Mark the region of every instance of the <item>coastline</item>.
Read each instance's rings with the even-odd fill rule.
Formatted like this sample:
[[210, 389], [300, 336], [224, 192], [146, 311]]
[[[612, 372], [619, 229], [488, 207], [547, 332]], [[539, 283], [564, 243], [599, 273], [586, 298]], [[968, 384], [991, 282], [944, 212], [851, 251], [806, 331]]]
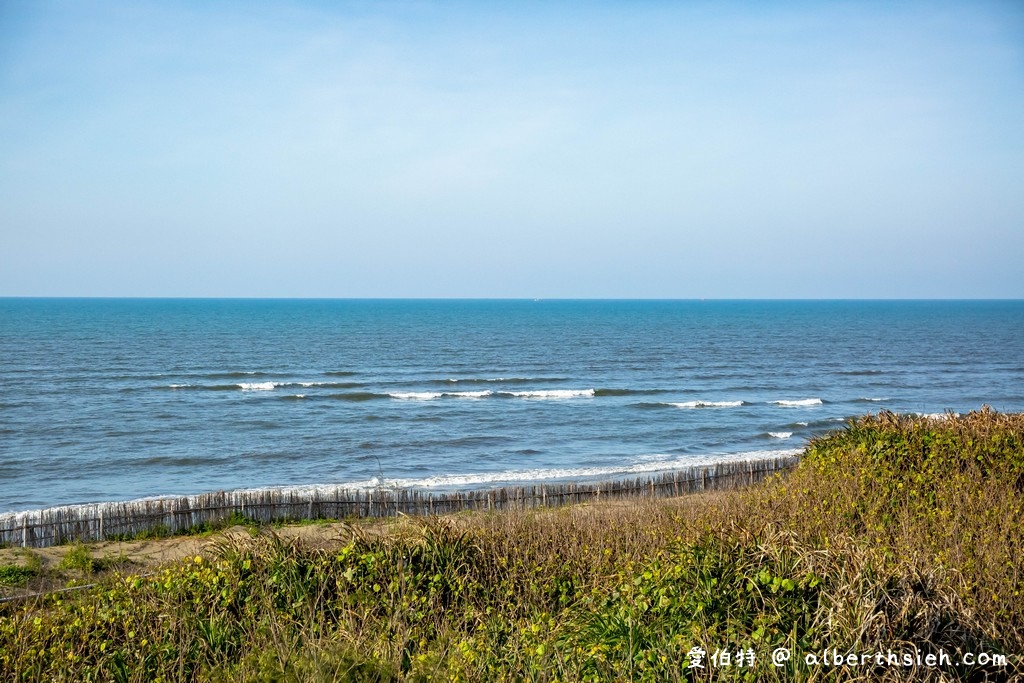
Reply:
[[552, 480], [464, 490], [413, 488], [330, 486], [246, 489], [173, 497], [155, 497], [128, 501], [71, 505], [1, 514], [0, 519], [0, 545], [40, 548], [64, 543], [101, 541], [113, 538], [129, 538], [156, 531], [168, 535], [219, 525], [235, 516], [258, 523], [304, 520], [446, 514], [466, 510], [525, 509], [621, 498], [662, 498], [709, 490], [726, 490], [751, 485], [771, 474], [790, 469], [799, 462], [798, 454], [791, 452], [787, 455], [695, 465], [633, 478]]
[[[0, 601], [0, 679], [30, 670], [57, 680], [115, 677], [131, 670], [150, 680], [217, 677], [251, 681], [278, 675], [293, 680], [623, 680], [683, 680], [698, 656], [743, 651], [753, 680], [875, 679], [912, 680], [1014, 680], [1024, 674], [1024, 609], [1019, 600], [1024, 533], [1020, 485], [1024, 416], [985, 409], [959, 417], [865, 416], [811, 443], [789, 474], [731, 490], [661, 499], [646, 496], [591, 504], [314, 524], [233, 526], [218, 533], [36, 550], [9, 547], [0, 557], [11, 600]], [[857, 655], [857, 668], [822, 670], [823, 657], [835, 652]], [[897, 670], [873, 654], [895, 652]], [[739, 666], [719, 659], [707, 667]]]
[[370, 481], [376, 474], [393, 481], [456, 480], [459, 489], [491, 487], [478, 475], [525, 471], [542, 479], [590, 468], [657, 467], [660, 460], [795, 447], [867, 410], [928, 413], [966, 412], [986, 402], [1004, 411], [1020, 411], [1021, 305], [806, 302], [568, 302], [521, 306], [506, 302], [384, 302], [88, 301], [23, 303], [0, 310], [13, 335], [3, 338], [5, 394], [0, 404], [0, 513], [79, 503], [129, 500], [247, 488]]

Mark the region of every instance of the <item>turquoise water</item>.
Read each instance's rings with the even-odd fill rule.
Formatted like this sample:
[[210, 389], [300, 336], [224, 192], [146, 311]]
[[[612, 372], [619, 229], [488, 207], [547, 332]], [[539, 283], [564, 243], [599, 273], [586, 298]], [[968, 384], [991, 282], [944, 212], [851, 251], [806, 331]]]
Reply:
[[336, 483], [433, 487], [481, 487], [509, 481], [628, 476], [706, 461], [771, 455], [798, 450], [809, 437], [840, 425], [847, 417], [885, 409], [918, 413], [965, 412], [987, 403], [1002, 411], [1024, 411], [1024, 302], [484, 301], [369, 300], [128, 300], [0, 299], [0, 511], [225, 489]]

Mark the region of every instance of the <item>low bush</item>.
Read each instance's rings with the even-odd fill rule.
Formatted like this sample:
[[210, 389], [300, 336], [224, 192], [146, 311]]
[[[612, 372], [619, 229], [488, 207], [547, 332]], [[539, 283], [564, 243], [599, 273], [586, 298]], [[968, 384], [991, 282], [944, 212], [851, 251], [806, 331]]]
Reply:
[[[960, 418], [930, 419], [884, 414], [862, 418], [810, 444], [797, 470], [747, 490], [652, 502], [410, 520], [389, 533], [373, 537], [351, 526], [335, 545], [310, 546], [282, 539], [270, 528], [252, 538], [216, 541], [208, 554], [167, 567], [152, 576], [119, 575], [78, 597], [54, 595], [36, 604], [8, 607], [0, 619], [0, 680], [42, 680], [521, 681], [847, 680], [1004, 680], [1023, 675], [1024, 613], [1020, 599], [1024, 520], [1021, 509], [1024, 416], [983, 411]], [[990, 653], [1007, 656], [1006, 666], [965, 665], [890, 667], [877, 663], [823, 670], [808, 666], [802, 655], [830, 650], [841, 653]], [[770, 653], [784, 647], [794, 655], [776, 667]]]
[[7, 564], [8, 565], [0, 565], [0, 586], [21, 586], [27, 583], [29, 579], [35, 576], [37, 572], [28, 566]]

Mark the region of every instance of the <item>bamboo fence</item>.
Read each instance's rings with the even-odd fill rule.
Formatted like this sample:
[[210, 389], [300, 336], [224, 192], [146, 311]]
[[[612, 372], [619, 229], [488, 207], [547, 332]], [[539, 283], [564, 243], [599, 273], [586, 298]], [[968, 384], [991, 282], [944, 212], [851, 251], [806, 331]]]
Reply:
[[465, 491], [440, 492], [418, 489], [355, 489], [343, 487], [278, 488], [223, 491], [187, 496], [64, 506], [0, 515], [0, 546], [44, 547], [69, 542], [129, 538], [148, 532], [174, 534], [205, 525], [214, 526], [223, 523], [235, 514], [260, 523], [289, 520], [444, 514], [467, 510], [519, 509], [622, 498], [677, 496], [692, 492], [738, 488], [760, 481], [772, 473], [792, 468], [799, 459], [795, 456], [770, 458], [694, 466], [644, 478], [596, 482], [548, 482]]

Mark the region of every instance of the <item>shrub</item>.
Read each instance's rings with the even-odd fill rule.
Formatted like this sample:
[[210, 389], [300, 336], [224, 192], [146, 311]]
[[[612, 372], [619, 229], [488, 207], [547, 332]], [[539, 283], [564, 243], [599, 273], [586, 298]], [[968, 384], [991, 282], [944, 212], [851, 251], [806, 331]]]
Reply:
[[[265, 529], [254, 537], [217, 541], [207, 556], [168, 566], [151, 576], [118, 576], [79, 596], [0, 610], [0, 680], [367, 680], [546, 681], [815, 680], [823, 675], [796, 656], [780, 668], [768, 659], [773, 648], [786, 647], [796, 654], [830, 649], [858, 653], [908, 649], [1012, 654], [1007, 668], [830, 669], [831, 679], [998, 680], [1024, 674], [1024, 611], [1020, 598], [1024, 543], [1021, 476], [1024, 417], [985, 410], [961, 418], [927, 419], [887, 414], [862, 418], [810, 444], [797, 470], [747, 490], [660, 502], [467, 515], [453, 518], [410, 520], [385, 535], [371, 536], [350, 525], [340, 527], [348, 538], [330, 546], [307, 546]], [[756, 654], [751, 666], [690, 668], [696, 649]], [[93, 562], [82, 548], [71, 549], [69, 565], [85, 571]]]

